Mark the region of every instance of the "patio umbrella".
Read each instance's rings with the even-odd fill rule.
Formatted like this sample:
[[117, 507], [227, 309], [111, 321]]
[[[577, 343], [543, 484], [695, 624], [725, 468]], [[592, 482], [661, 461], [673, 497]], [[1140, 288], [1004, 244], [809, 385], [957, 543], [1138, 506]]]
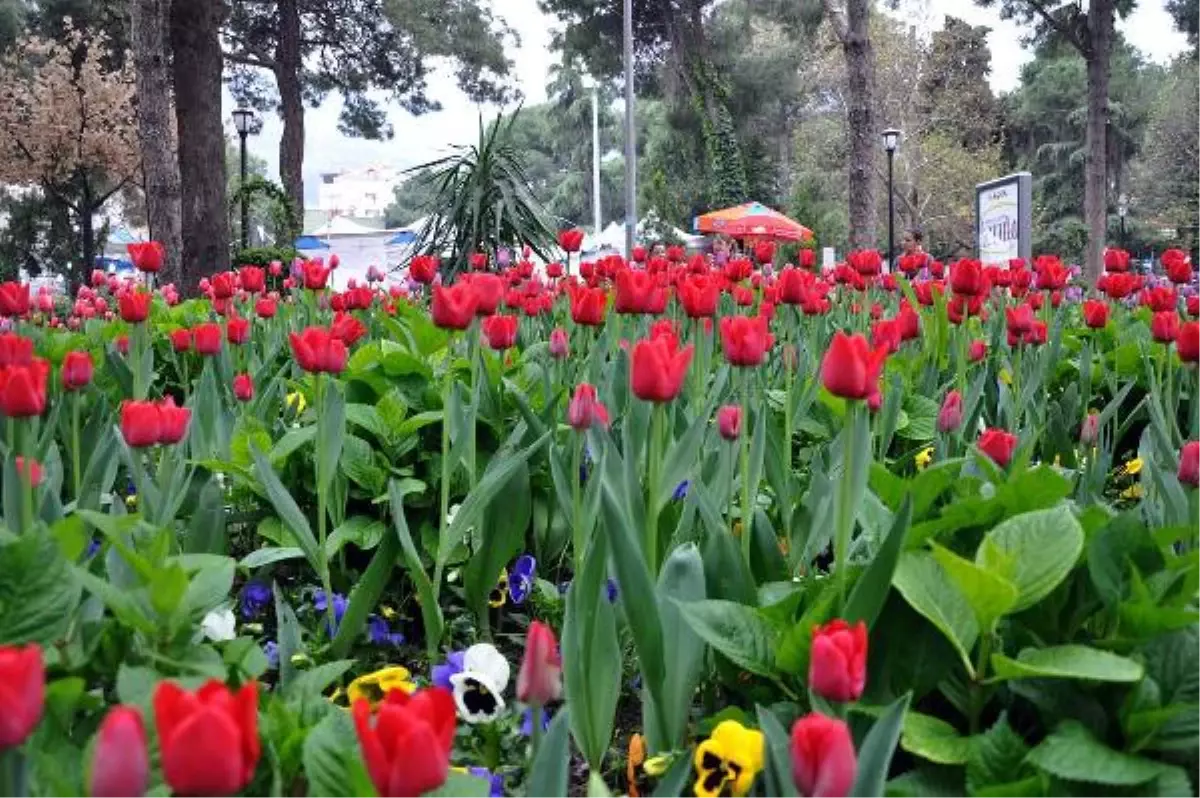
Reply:
[[813, 234], [810, 230], [792, 219], [757, 202], [753, 202], [701, 215], [694, 219], [694, 229], [699, 233], [722, 233], [737, 238], [767, 238], [791, 241], [811, 240]]
[[330, 249], [329, 245], [314, 236], [302, 236], [294, 241], [293, 245], [296, 250], [309, 250]]

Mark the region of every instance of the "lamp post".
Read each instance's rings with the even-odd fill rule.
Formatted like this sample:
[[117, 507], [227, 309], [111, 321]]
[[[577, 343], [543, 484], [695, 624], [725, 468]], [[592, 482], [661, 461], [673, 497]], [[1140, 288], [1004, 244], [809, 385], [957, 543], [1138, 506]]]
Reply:
[[636, 203], [636, 166], [634, 114], [633, 25], [633, 0], [623, 0], [623, 37], [625, 120], [625, 150], [626, 248], [625, 255], [627, 259], [632, 257], [637, 220]]
[[232, 112], [235, 128], [240, 138], [240, 187], [243, 189], [241, 193], [241, 247], [245, 250], [249, 245], [249, 222], [248, 199], [244, 189], [247, 178], [247, 138], [254, 122], [254, 113], [250, 109], [238, 108]]
[[894, 207], [893, 172], [894, 156], [900, 142], [902, 133], [899, 129], [889, 128], [882, 133], [884, 147], [887, 153], [888, 169], [888, 229], [887, 258], [889, 273], [894, 267]]
[[600, 176], [599, 104], [599, 83], [590, 76], [584, 76], [582, 83], [583, 89], [591, 91], [592, 123], [592, 170], [593, 192], [593, 213], [594, 235], [598, 236], [601, 231], [602, 218]]
[[1119, 218], [1120, 232], [1120, 244], [1122, 249], [1126, 249], [1127, 245], [1126, 237], [1126, 217], [1128, 212], [1129, 198], [1126, 193], [1121, 193], [1118, 198], [1118, 205], [1117, 209]]

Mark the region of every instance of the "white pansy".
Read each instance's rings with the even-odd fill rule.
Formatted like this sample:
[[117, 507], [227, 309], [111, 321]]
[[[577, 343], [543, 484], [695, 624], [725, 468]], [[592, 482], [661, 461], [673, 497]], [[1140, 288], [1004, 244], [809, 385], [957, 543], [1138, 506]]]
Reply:
[[510, 665], [503, 655], [491, 644], [481, 643], [472, 646], [464, 652], [463, 670], [450, 676], [454, 699], [460, 715], [466, 722], [474, 724], [494, 720], [505, 707], [503, 695], [510, 678]]
[[201, 623], [201, 630], [205, 637], [215, 642], [230, 641], [236, 637], [236, 621], [233, 611], [228, 608], [218, 608], [207, 613]]

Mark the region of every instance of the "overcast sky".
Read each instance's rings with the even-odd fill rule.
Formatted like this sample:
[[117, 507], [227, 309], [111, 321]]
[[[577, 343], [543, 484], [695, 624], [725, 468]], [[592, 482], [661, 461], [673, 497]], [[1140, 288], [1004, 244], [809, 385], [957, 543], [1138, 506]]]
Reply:
[[[476, 137], [478, 114], [493, 115], [497, 108], [476, 106], [459, 92], [452, 77], [444, 69], [430, 80], [431, 95], [440, 98], [444, 110], [415, 117], [397, 108], [390, 115], [396, 136], [389, 142], [375, 142], [346, 138], [336, 131], [340, 102], [333, 97], [318, 109], [308, 109], [305, 122], [305, 195], [314, 199], [319, 173], [379, 163], [407, 167], [444, 154], [448, 145], [470, 142]], [[1018, 82], [1020, 67], [1032, 56], [1020, 47], [1021, 27], [999, 19], [996, 9], [982, 9], [969, 0], [915, 0], [919, 26], [938, 29], [947, 13], [993, 29], [988, 39], [993, 53], [991, 85], [996, 92], [1010, 91]], [[515, 77], [529, 105], [544, 100], [547, 74], [556, 57], [549, 49], [551, 19], [538, 11], [537, 0], [491, 0], [493, 6], [521, 36], [521, 46], [510, 54], [515, 66]], [[1142, 0], [1132, 17], [1117, 24], [1128, 40], [1151, 59], [1164, 64], [1186, 47], [1186, 37], [1175, 30], [1161, 0]], [[277, 174], [280, 120], [271, 114], [264, 120], [263, 131], [248, 142], [252, 153], [267, 160], [271, 175]], [[909, 15], [915, 1], [909, 0]]]

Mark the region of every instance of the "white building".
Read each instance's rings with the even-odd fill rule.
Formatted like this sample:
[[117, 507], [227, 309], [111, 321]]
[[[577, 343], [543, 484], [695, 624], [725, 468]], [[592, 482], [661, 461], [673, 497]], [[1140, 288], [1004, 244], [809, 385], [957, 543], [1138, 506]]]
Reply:
[[387, 207], [393, 200], [395, 187], [404, 181], [402, 170], [387, 166], [375, 165], [346, 171], [322, 174], [318, 192], [318, 207], [322, 211], [337, 215], [358, 218], [382, 218]]

